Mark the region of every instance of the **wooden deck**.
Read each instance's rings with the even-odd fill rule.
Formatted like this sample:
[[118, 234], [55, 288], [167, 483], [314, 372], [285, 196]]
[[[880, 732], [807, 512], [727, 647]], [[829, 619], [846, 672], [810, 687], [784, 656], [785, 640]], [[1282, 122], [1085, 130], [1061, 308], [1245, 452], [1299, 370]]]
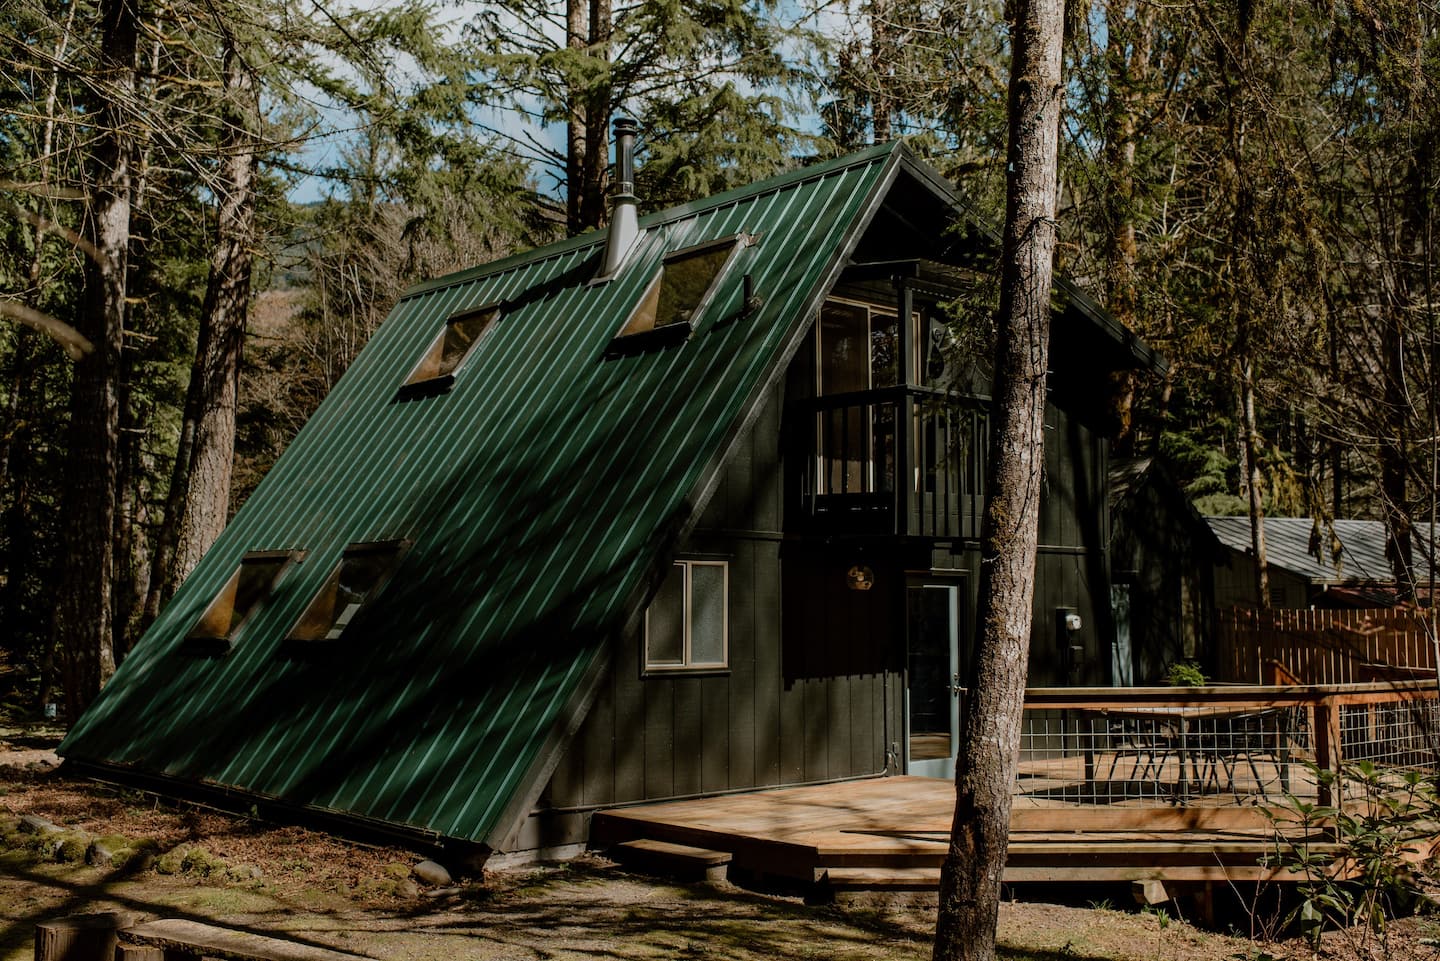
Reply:
[[[1027, 718], [1010, 832], [1007, 882], [1158, 881], [1170, 885], [1300, 880], [1274, 863], [1280, 849], [1303, 843], [1312, 854], [1341, 853], [1323, 826], [1290, 826], [1266, 813], [1288, 795], [1319, 806], [1365, 804], [1340, 775], [1346, 763], [1364, 760], [1377, 768], [1432, 772], [1440, 749], [1440, 708], [1432, 683], [1394, 682], [1338, 685], [1221, 686], [1204, 688], [1030, 689], [1026, 695]], [[950, 780], [899, 776], [642, 805], [595, 813], [590, 844], [599, 849], [643, 839], [726, 853], [733, 871], [843, 889], [934, 889], [946, 850], [955, 795]], [[1354, 866], [1337, 858], [1333, 873], [1353, 872]], [[1437, 848], [1433, 842], [1415, 854], [1423, 858]], [[1316, 769], [1338, 775], [1317, 780]]]
[[[926, 890], [937, 887], [954, 805], [954, 785], [947, 780], [900, 776], [646, 805], [598, 812], [592, 825], [591, 844], [600, 850], [621, 842], [644, 838], [731, 853], [732, 867], [751, 874], [825, 885], [837, 890], [878, 888]], [[1012, 828], [1006, 882], [1144, 881], [1191, 882], [1286, 880], [1291, 876], [1260, 862], [1275, 851], [1274, 830], [1258, 807], [1077, 808], [1069, 805], [1029, 806], [1018, 798]], [[1330, 845], [1317, 835], [1311, 844]]]

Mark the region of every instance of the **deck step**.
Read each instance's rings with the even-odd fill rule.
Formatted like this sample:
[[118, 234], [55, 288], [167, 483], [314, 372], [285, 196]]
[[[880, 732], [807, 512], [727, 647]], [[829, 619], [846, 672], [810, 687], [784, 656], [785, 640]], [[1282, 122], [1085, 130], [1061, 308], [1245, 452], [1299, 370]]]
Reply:
[[725, 878], [728, 866], [734, 857], [728, 852], [645, 838], [616, 843], [610, 850], [610, 855], [621, 863], [672, 876], [689, 877], [702, 877], [708, 880], [721, 880]]

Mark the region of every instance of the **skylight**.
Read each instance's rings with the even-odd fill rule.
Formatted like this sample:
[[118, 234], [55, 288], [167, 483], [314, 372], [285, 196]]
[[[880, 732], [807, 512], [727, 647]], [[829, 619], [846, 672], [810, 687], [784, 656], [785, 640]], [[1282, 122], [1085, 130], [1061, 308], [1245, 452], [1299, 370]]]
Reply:
[[261, 600], [268, 596], [283, 570], [300, 556], [299, 552], [287, 551], [266, 551], [245, 553], [238, 567], [186, 636], [187, 640], [221, 641], [230, 643]]
[[290, 631], [288, 639], [294, 641], [333, 641], [339, 639], [364, 607], [382, 588], [408, 545], [404, 540], [361, 544], [353, 544], [347, 547], [341, 560], [299, 621]]
[[712, 297], [725, 268], [744, 238], [737, 236], [669, 253], [665, 258], [659, 274], [647, 288], [639, 303], [617, 336], [626, 337], [666, 329], [690, 330]]
[[493, 325], [500, 313], [500, 306], [492, 305], [458, 313], [447, 319], [445, 326], [405, 382], [405, 388], [425, 385], [449, 385], [453, 377]]

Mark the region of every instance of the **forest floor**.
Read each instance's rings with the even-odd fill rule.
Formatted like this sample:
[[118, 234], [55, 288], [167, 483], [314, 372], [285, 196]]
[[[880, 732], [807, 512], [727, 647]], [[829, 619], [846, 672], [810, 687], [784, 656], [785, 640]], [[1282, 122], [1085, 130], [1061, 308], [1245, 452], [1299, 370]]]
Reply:
[[[123, 909], [144, 918], [179, 917], [321, 944], [381, 959], [626, 959], [723, 958], [729, 961], [804, 959], [929, 959], [935, 909], [906, 900], [845, 906], [805, 904], [800, 898], [754, 893], [724, 883], [683, 885], [646, 878], [593, 855], [560, 865], [491, 872], [441, 887], [427, 886], [411, 870], [423, 857], [407, 850], [349, 843], [326, 834], [229, 815], [73, 778], [59, 768], [54, 729], [0, 727], [0, 961], [31, 958], [35, 923], [68, 915]], [[1302, 941], [1265, 942], [1196, 927], [1165, 913], [1128, 909], [1128, 890], [1088, 889], [1078, 903], [1058, 904], [1012, 899], [1001, 906], [1001, 958], [1019, 961], [1186, 961], [1316, 957]], [[1318, 956], [1341, 960], [1439, 958], [1440, 922], [1413, 917], [1390, 926], [1387, 941], [1344, 931], [1328, 934]], [[60, 829], [49, 834], [23, 830], [19, 820], [30, 814]]]

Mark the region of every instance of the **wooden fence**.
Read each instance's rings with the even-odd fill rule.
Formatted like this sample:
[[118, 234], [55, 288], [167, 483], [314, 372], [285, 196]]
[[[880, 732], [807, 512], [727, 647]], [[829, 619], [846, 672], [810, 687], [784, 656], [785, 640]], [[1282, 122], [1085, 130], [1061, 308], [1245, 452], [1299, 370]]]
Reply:
[[1270, 681], [1274, 676], [1264, 666], [1275, 660], [1304, 684], [1343, 684], [1374, 680], [1407, 672], [1386, 671], [1388, 667], [1435, 671], [1434, 647], [1431, 640], [1431, 612], [1408, 607], [1367, 610], [1262, 610], [1235, 608], [1219, 613], [1216, 655], [1217, 681], [1255, 684]]

